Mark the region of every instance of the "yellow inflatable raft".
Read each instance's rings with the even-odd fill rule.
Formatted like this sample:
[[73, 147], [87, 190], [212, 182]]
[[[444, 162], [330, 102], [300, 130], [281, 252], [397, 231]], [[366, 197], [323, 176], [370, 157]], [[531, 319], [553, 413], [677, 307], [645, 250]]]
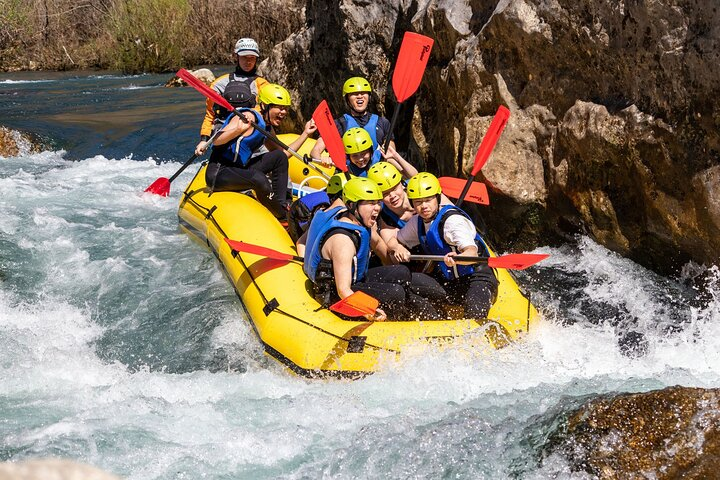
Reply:
[[[488, 319], [453, 319], [437, 321], [400, 321], [370, 322], [361, 317], [358, 321], [345, 320], [318, 304], [313, 298], [310, 280], [305, 276], [301, 263], [280, 261], [251, 254], [232, 251], [224, 239], [228, 238], [262, 246], [293, 255], [297, 254], [292, 240], [281, 224], [249, 194], [219, 191], [208, 196], [203, 165], [182, 195], [178, 214], [181, 229], [204, 244], [216, 255], [239, 296], [247, 317], [267, 353], [297, 374], [312, 377], [357, 377], [373, 372], [389, 359], [395, 359], [405, 351], [417, 351], [417, 347], [431, 343], [445, 346], [460, 341], [500, 347], [528, 332], [537, 318], [537, 313], [507, 270], [497, 270], [500, 283], [497, 300], [489, 311]], [[294, 184], [321, 189], [325, 184], [323, 176], [302, 162], [291, 157], [290, 173]], [[313, 144], [308, 140], [299, 153], [308, 152]], [[295, 137], [281, 136], [289, 144]], [[332, 169], [323, 169], [325, 173], [332, 173]]]

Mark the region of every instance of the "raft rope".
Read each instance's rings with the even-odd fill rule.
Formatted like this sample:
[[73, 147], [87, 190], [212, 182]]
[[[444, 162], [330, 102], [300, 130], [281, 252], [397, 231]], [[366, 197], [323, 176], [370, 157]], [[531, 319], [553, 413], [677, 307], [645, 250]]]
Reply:
[[[302, 323], [326, 334], [338, 340], [349, 342], [350, 340], [326, 330], [281, 309], [275, 298], [269, 301], [260, 287], [257, 283], [254, 276], [238, 252], [235, 252], [234, 257], [241, 263], [261, 297], [266, 306], [270, 306], [270, 312], [264, 312], [268, 315], [271, 311], [275, 311], [287, 317]], [[205, 187], [204, 188], [182, 193], [185, 197], [181, 203], [181, 207], [187, 203], [189, 203], [199, 211], [204, 213], [205, 218], [213, 223], [213, 224], [224, 237], [227, 237], [224, 231], [216, 221], [213, 214], [217, 207], [216, 205], [209, 209], [194, 201], [191, 197], [198, 193], [205, 191]], [[400, 353], [396, 350], [382, 347], [365, 342], [365, 346], [381, 351], [386, 351], [394, 353]], [[207, 246], [211, 247], [209, 242]]]

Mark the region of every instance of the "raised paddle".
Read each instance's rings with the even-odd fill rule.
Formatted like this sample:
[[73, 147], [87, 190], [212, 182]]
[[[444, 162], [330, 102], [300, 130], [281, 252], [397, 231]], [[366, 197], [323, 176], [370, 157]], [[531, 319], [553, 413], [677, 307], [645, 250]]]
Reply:
[[[170, 178], [162, 177], [159, 178], [155, 181], [144, 191], [147, 192], [166, 197], [170, 191], [170, 184], [200, 155], [194, 153]], [[216, 138], [221, 132], [221, 130], [217, 130], [210, 138], [207, 143], [208, 148], [213, 143]], [[232, 112], [228, 117], [235, 115]]]
[[[450, 198], [459, 198], [466, 184], [466, 180], [453, 177], [440, 177], [439, 180], [443, 193]], [[486, 185], [479, 182], [472, 182], [471, 186], [466, 194], [465, 199], [467, 201], [483, 205], [488, 205], [490, 204]]]
[[[350, 317], [361, 316], [369, 314], [374, 314], [378, 307], [379, 301], [373, 297], [358, 291], [342, 300], [332, 305], [330, 309], [336, 312]], [[276, 260], [285, 261], [295, 261], [302, 262], [303, 258], [298, 256], [282, 252], [262, 246], [224, 238], [225, 241], [233, 251], [248, 253]]]
[[[457, 261], [470, 261], [478, 263], [486, 263], [492, 268], [498, 268], [514, 270], [523, 270], [549, 257], [549, 254], [509, 254], [504, 256], [490, 257], [468, 256], [458, 255], [452, 257]], [[444, 255], [410, 255], [410, 260], [427, 261], [443, 261]]]
[[[210, 88], [185, 69], [181, 69], [177, 72], [177, 76], [185, 81], [191, 86], [208, 98], [230, 111], [237, 113], [236, 109], [222, 96]], [[290, 152], [291, 154], [305, 163], [311, 168], [328, 180], [327, 174], [309, 164], [307, 158], [300, 155], [299, 153], [292, 149], [270, 132], [259, 126], [256, 122], [249, 120], [243, 115], [238, 115], [241, 121], [249, 123], [252, 126], [268, 139], [284, 150]]]
[[398, 103], [395, 108], [385, 142], [383, 150], [387, 151], [392, 133], [398, 118], [400, 106], [404, 101], [415, 93], [423, 77], [434, 41], [430, 38], [413, 32], [405, 32], [396, 62], [392, 80], [393, 91]]
[[336, 167], [343, 172], [347, 172], [346, 156], [343, 143], [334, 121], [332, 114], [326, 100], [322, 100], [311, 116], [313, 118], [332, 160]]
[[460, 207], [470, 189], [477, 174], [486, 163], [493, 149], [506, 125], [510, 115], [510, 111], [504, 106], [500, 105], [482, 141], [475, 158], [473, 168], [459, 197], [455, 205]]

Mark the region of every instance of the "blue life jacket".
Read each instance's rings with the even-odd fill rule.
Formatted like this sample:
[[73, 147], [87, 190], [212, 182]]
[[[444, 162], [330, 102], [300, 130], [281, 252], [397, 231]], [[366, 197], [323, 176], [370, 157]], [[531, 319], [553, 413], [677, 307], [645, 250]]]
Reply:
[[353, 270], [353, 284], [363, 280], [368, 269], [370, 253], [370, 229], [365, 227], [338, 220], [347, 210], [343, 205], [323, 211], [318, 211], [313, 218], [307, 233], [306, 252], [303, 268], [308, 278], [315, 282], [318, 267], [323, 259], [321, 251], [326, 235], [330, 230], [338, 228], [358, 233], [360, 238], [360, 244], [356, 252]]
[[[261, 147], [264, 143], [265, 137], [258, 129], [254, 129], [253, 133], [248, 136], [241, 136], [223, 145], [213, 147], [213, 151], [220, 150], [219, 162], [225, 165], [246, 167], [254, 151]], [[254, 115], [256, 124], [265, 130], [266, 125], [264, 120], [258, 112], [252, 109], [243, 108], [238, 110], [241, 112], [250, 112]], [[232, 118], [230, 116], [223, 124], [221, 128], [225, 128]], [[213, 158], [211, 153], [211, 159]]]
[[[460, 214], [470, 219], [469, 215], [459, 208], [453, 205], [443, 205], [431, 225], [430, 228], [426, 233], [423, 219], [418, 216], [418, 234], [420, 245], [424, 253], [435, 255], [444, 255], [450, 252], [455, 251], [453, 247], [446, 243], [444, 237], [444, 226], [445, 222], [450, 215]], [[457, 265], [451, 268], [440, 261], [436, 263], [443, 275], [448, 279], [457, 278], [475, 273], [476, 267], [472, 265]], [[489, 256], [489, 252], [481, 236], [476, 231], [475, 240], [480, 256]]]
[[382, 156], [377, 139], [377, 125], [379, 118], [379, 116], [375, 114], [370, 114], [370, 120], [366, 123], [364, 127], [360, 127], [355, 118], [347, 114], [343, 114], [346, 124], [346, 129], [355, 128], [364, 128], [369, 134], [373, 143], [373, 152], [371, 160], [365, 168], [361, 169], [353, 164], [348, 157], [346, 160], [349, 173], [350, 173], [356, 176], [367, 177], [367, 170], [373, 165], [381, 160]]
[[307, 219], [298, 219], [300, 228], [304, 230], [317, 209], [323, 206], [327, 207], [331, 203], [328, 194], [323, 190], [306, 194], [298, 198], [297, 202], [301, 203], [306, 208], [309, 215]]
[[383, 203], [382, 208], [380, 212], [380, 216], [387, 225], [391, 227], [400, 228], [404, 227], [407, 222], [403, 220], [389, 208]]

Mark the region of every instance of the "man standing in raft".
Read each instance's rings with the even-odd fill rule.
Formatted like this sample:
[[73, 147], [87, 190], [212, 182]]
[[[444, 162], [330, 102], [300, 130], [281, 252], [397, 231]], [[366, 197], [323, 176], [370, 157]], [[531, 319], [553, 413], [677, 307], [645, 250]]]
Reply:
[[[388, 135], [392, 138], [392, 132], [390, 132], [390, 123], [386, 118], [369, 112], [368, 110], [372, 89], [368, 81], [362, 77], [351, 77], [344, 83], [342, 92], [348, 108], [348, 112], [334, 121], [341, 136], [351, 128], [362, 128], [368, 133], [372, 143], [371, 158], [373, 164], [381, 159], [381, 154], [378, 147], [383, 144]], [[311, 151], [311, 157], [320, 159], [320, 154], [325, 148], [325, 144], [321, 136]], [[391, 139], [390, 145], [394, 150], [395, 144]]]
[[388, 249], [398, 262], [408, 262], [410, 253], [407, 249], [419, 245], [426, 254], [444, 255], [444, 261], [437, 264], [434, 275], [451, 297], [454, 303], [464, 304], [466, 318], [480, 319], [485, 318], [497, 294], [498, 282], [493, 270], [485, 263], [476, 263], [465, 261], [454, 261], [455, 255], [479, 256], [489, 256], [489, 252], [468, 214], [454, 205], [440, 205], [442, 190], [438, 179], [430, 173], [422, 172], [409, 180], [407, 186], [407, 196], [411, 201], [416, 213], [397, 233], [397, 237], [388, 240]]
[[[263, 87], [258, 96], [260, 101], [260, 113], [253, 109], [254, 99], [250, 89], [246, 87], [244, 93], [235, 96], [225, 95], [231, 105], [241, 107], [241, 115], [235, 115], [226, 120], [222, 127], [222, 132], [216, 139], [206, 171], [206, 181], [212, 191], [241, 191], [253, 188], [259, 201], [270, 210], [276, 218], [285, 220], [287, 216], [288, 153], [262, 134], [260, 130], [253, 127], [252, 122], [273, 134], [286, 116], [291, 103], [290, 94], [286, 89], [276, 84], [268, 84]], [[306, 123], [304, 131], [289, 147], [294, 150], [299, 148], [312, 132], [316, 130], [313, 120]], [[266, 176], [268, 172], [271, 176], [271, 183]]]
[[[234, 72], [220, 76], [209, 86], [222, 96], [226, 90], [231, 92], [240, 88], [238, 84], [246, 84], [256, 99], [259, 92], [268, 81], [257, 74], [257, 62], [259, 55], [259, 48], [257, 42], [250, 38], [241, 38], [236, 42], [234, 50], [237, 64]], [[207, 99], [205, 116], [201, 128], [201, 139], [194, 152], [199, 156], [203, 154], [208, 147], [207, 143], [214, 130], [222, 125], [229, 113], [222, 107], [214, 103], [211, 99]]]
[[316, 212], [307, 233], [304, 270], [314, 285], [316, 299], [325, 306], [351, 295], [358, 290], [377, 298], [381, 306], [374, 315], [368, 314], [365, 318], [378, 321], [384, 320], [389, 316], [395, 318], [409, 317], [414, 314], [421, 318], [438, 318], [438, 314], [427, 300], [405, 291], [413, 279], [406, 266], [398, 265], [368, 268], [371, 250], [377, 247], [376, 242], [382, 242], [378, 235], [372, 235], [380, 211], [382, 195], [377, 185], [365, 178], [350, 178], [343, 188], [343, 199], [345, 204]]

